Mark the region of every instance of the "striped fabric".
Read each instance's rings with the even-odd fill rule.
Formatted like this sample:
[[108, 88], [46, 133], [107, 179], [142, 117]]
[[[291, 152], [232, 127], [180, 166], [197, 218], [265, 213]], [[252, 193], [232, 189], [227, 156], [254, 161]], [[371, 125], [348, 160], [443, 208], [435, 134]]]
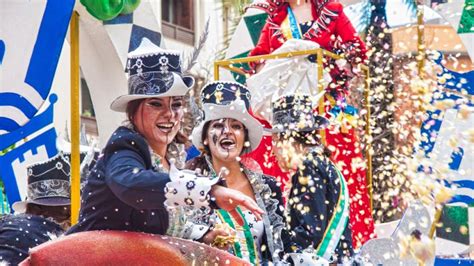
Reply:
[[3, 182], [0, 181], [0, 215], [7, 214], [11, 213], [10, 212], [10, 206], [8, 203], [8, 201], [5, 193], [4, 186]]
[[349, 218], [349, 194], [346, 181], [340, 171], [336, 167], [336, 169], [340, 183], [340, 193], [339, 198], [335, 207], [335, 210], [328, 224], [322, 240], [316, 251], [317, 255], [326, 259], [329, 260], [333, 254], [346, 228]]
[[259, 252], [257, 249], [256, 244], [253, 238], [252, 233], [247, 221], [246, 222], [245, 216], [239, 207], [236, 208], [240, 217], [244, 222], [243, 226], [239, 226], [236, 221], [235, 218], [226, 211], [221, 209], [217, 211], [217, 215], [221, 221], [226, 223], [239, 234], [242, 231], [244, 237], [238, 237], [236, 241], [233, 246], [234, 255], [245, 260], [250, 262], [253, 265], [259, 265]]

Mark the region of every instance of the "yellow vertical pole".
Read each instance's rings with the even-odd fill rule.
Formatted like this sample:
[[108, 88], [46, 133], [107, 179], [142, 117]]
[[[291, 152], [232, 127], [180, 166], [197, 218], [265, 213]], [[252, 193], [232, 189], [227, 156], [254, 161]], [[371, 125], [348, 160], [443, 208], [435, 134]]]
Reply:
[[80, 137], [80, 124], [79, 101], [80, 101], [79, 94], [79, 41], [79, 17], [78, 12], [74, 11], [71, 18], [70, 25], [70, 44], [71, 62], [70, 66], [71, 76], [70, 101], [71, 113], [70, 112], [71, 130], [71, 224], [73, 225], [77, 223], [79, 215], [80, 203], [80, 149], [79, 145]]
[[430, 228], [429, 235], [430, 238], [433, 239], [435, 234], [436, 228], [438, 223], [441, 218], [442, 213], [443, 205], [439, 206], [438, 206], [434, 209], [436, 210], [434, 218], [432, 224]]
[[367, 180], [366, 180], [369, 191], [370, 209], [371, 214], [373, 210], [373, 185], [372, 162], [372, 155], [371, 151], [372, 147], [371, 138], [371, 121], [370, 119], [371, 115], [370, 92], [370, 82], [371, 84], [370, 75], [370, 69], [365, 67], [365, 74], [366, 78], [365, 81], [365, 87], [364, 94], [365, 98], [366, 120], [365, 130], [366, 138], [366, 149], [367, 171]]
[[417, 60], [418, 62], [418, 72], [421, 79], [423, 79], [424, 74], [425, 54], [424, 33], [424, 13], [423, 0], [417, 0], [417, 20], [418, 52]]
[[217, 80], [215, 81], [219, 80], [220, 77], [219, 76], [220, 72], [219, 74], [219, 64], [216, 62], [214, 62], [214, 80]]
[[324, 89], [322, 81], [324, 72], [323, 73], [324, 68], [323, 61], [323, 52], [321, 48], [319, 48], [316, 53], [317, 58], [318, 72], [318, 90], [319, 92], [323, 90]]
[[[318, 74], [318, 92], [320, 92], [324, 90], [323, 77], [324, 73], [323, 56], [323, 50], [319, 47], [316, 54], [317, 58]], [[324, 116], [325, 114], [325, 96], [322, 96], [318, 105], [318, 111], [319, 115]], [[320, 130], [321, 141], [323, 145], [326, 145], [326, 133], [325, 129], [321, 129], [323, 130]]]

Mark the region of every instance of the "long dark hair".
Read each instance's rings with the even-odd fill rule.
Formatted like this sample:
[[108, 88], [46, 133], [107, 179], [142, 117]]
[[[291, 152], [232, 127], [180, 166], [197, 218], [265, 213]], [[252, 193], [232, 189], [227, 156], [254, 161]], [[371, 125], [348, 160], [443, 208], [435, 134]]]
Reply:
[[202, 151], [200, 155], [186, 162], [185, 167], [185, 169], [195, 170], [197, 169], [201, 169], [203, 175], [207, 176], [208, 174], [209, 176], [210, 169], [206, 159], [206, 155], [210, 155], [211, 154], [208, 145], [204, 145], [204, 141], [207, 135], [207, 134], [210, 124], [211, 121], [207, 121], [203, 126], [203, 128], [201, 136], [201, 144], [202, 142], [204, 148], [199, 151]]
[[26, 208], [26, 213], [35, 215], [39, 215], [44, 217], [47, 218], [49, 217], [55, 220], [58, 224], [69, 221], [71, 216], [70, 207], [69, 205], [63, 206], [50, 206], [42, 205], [31, 203], [27, 203]]

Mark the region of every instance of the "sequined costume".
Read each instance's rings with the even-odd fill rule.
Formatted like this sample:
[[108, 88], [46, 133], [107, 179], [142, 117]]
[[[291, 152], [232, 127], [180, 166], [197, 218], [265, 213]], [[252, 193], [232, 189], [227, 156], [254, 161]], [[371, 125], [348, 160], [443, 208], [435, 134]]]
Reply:
[[[288, 244], [288, 235], [284, 228], [282, 198], [281, 191], [274, 178], [263, 174], [256, 173], [242, 166], [243, 171], [250, 183], [255, 194], [255, 199], [260, 208], [265, 212], [261, 221], [257, 221], [253, 215], [245, 210], [237, 209], [244, 221], [244, 225], [236, 230], [238, 242], [228, 251], [235, 255], [257, 265], [265, 265], [271, 262], [275, 264], [282, 259], [282, 255], [285, 249], [284, 244]], [[225, 211], [219, 209], [210, 214], [208, 218], [211, 223], [226, 223], [234, 229], [237, 225], [234, 218]], [[207, 165], [207, 169], [204, 169], [205, 173], [216, 175], [209, 160], [205, 154], [194, 159], [187, 163], [188, 168], [193, 169], [198, 165]], [[220, 184], [225, 186], [225, 183]]]
[[329, 159], [323, 155], [322, 148], [316, 147], [306, 154], [302, 165], [291, 178], [291, 188], [287, 208], [288, 215], [286, 215], [290, 229], [291, 239], [291, 245], [294, 250], [314, 249], [315, 254], [329, 260], [332, 259], [340, 261], [345, 257], [349, 257], [353, 255], [353, 251], [351, 237], [351, 231], [348, 224], [349, 208], [347, 185], [339, 171]]
[[[206, 225], [198, 226], [193, 226], [191, 231], [185, 232], [187, 228], [183, 226], [179, 228], [173, 225], [174, 232], [169, 231], [170, 224], [176, 225], [172, 215], [170, 216], [164, 204], [165, 199], [184, 207], [206, 207], [209, 202], [200, 200], [208, 198], [208, 194], [213, 182], [204, 185], [196, 180], [190, 179], [189, 184], [181, 188], [190, 194], [182, 191], [175, 191], [175, 193], [165, 193], [165, 188], [173, 183], [168, 174], [163, 172], [159, 162], [151, 152], [146, 140], [138, 132], [126, 127], [119, 127], [111, 137], [87, 179], [82, 198], [80, 214], [78, 223], [69, 230], [67, 234], [84, 231], [99, 230], [118, 230], [135, 231], [158, 234], [166, 234], [193, 239], [200, 239], [208, 229]], [[186, 196], [196, 194], [201, 196], [192, 198]]]
[[65, 232], [57, 223], [37, 215], [23, 214], [15, 215], [11, 214], [0, 217], [0, 262], [3, 265], [17, 265], [22, 261], [28, 257], [29, 249], [51, 240], [58, 238]]

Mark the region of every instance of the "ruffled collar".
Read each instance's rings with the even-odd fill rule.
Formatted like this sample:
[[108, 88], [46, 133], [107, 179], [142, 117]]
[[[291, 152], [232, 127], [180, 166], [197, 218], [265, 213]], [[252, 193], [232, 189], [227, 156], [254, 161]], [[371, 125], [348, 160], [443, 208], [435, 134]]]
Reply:
[[[241, 164], [241, 167], [245, 175], [251, 184], [255, 197], [257, 203], [266, 213], [263, 218], [267, 243], [266, 243], [272, 257], [272, 262], [275, 263], [280, 260], [279, 253], [283, 251], [284, 247], [281, 238], [277, 239], [274, 236], [281, 236], [281, 232], [284, 227], [283, 217], [278, 214], [277, 212], [279, 205], [279, 200], [272, 197], [273, 192], [268, 184], [263, 179], [263, 175], [252, 171]], [[217, 174], [208, 155], [205, 155], [205, 160], [208, 165], [210, 174], [216, 176]]]
[[263, 179], [263, 175], [254, 172], [244, 167], [244, 172], [248, 179], [253, 189], [258, 206], [264, 209], [267, 215], [263, 215], [263, 221], [266, 229], [265, 232], [267, 239], [267, 245], [271, 254], [273, 263], [280, 261], [279, 253], [285, 250], [283, 244], [281, 237], [277, 239], [275, 236], [281, 236], [281, 232], [284, 227], [283, 217], [278, 214], [277, 211], [279, 207], [279, 200], [272, 197], [273, 192], [268, 184]]

